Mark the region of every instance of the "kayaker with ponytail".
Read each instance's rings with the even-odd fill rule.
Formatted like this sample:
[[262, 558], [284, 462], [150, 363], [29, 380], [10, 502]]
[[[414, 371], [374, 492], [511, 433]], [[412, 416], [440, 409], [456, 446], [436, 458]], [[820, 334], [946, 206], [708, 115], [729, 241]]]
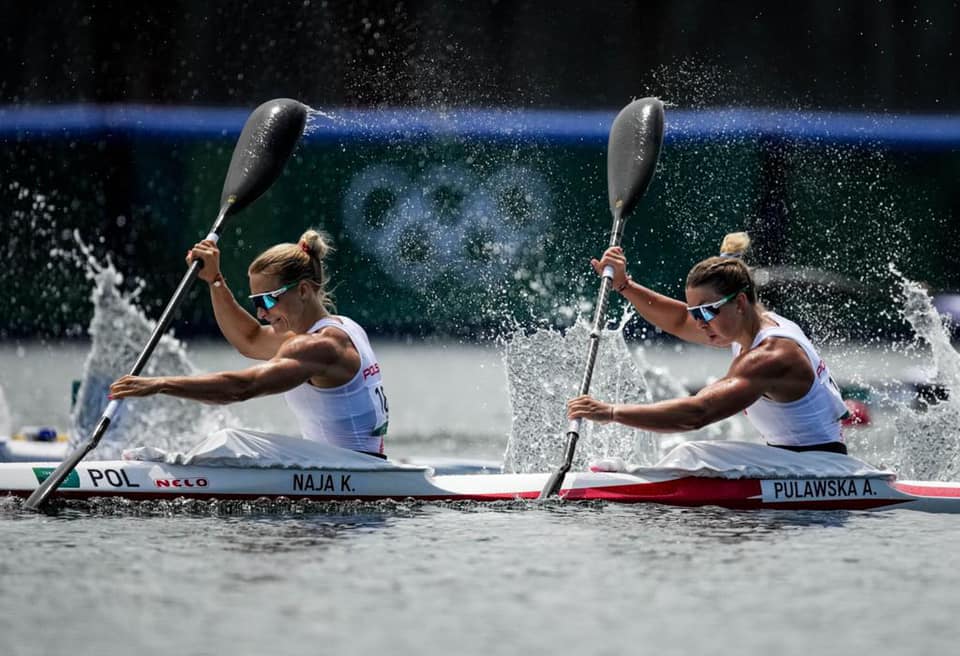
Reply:
[[215, 243], [204, 239], [187, 252], [188, 266], [195, 258], [204, 261], [198, 277], [207, 282], [217, 323], [224, 336], [241, 354], [265, 363], [241, 370], [192, 376], [122, 377], [110, 386], [111, 399], [165, 394], [204, 402], [221, 404], [281, 393], [298, 420], [304, 438], [382, 457], [389, 413], [380, 367], [363, 327], [347, 317], [334, 315], [328, 291], [324, 258], [331, 249], [328, 236], [311, 228], [295, 243], [277, 244], [257, 256], [248, 268], [251, 301], [258, 319], [250, 315], [235, 299], [220, 270], [220, 252]]
[[689, 432], [742, 412], [769, 445], [797, 451], [848, 452], [842, 439], [840, 419], [848, 411], [824, 361], [796, 323], [764, 308], [758, 300], [754, 278], [742, 258], [750, 243], [747, 233], [727, 234], [721, 246], [721, 255], [704, 260], [690, 269], [685, 286], [686, 303], [657, 293], [633, 281], [626, 273], [627, 262], [621, 247], [608, 248], [601, 259], [591, 262], [598, 275], [607, 264], [614, 268], [613, 285], [645, 319], [662, 330], [693, 343], [732, 349], [733, 361], [725, 377], [702, 388], [696, 395], [648, 404], [609, 404], [584, 395], [568, 401], [568, 414], [571, 419], [580, 417], [603, 423], [611, 421], [652, 432]]

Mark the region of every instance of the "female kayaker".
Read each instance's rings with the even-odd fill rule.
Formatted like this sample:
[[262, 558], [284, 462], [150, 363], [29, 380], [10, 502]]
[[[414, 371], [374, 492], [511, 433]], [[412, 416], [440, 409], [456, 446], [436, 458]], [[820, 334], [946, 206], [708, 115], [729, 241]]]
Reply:
[[208, 284], [216, 320], [224, 336], [242, 355], [265, 362], [247, 369], [192, 376], [122, 377], [110, 386], [111, 399], [164, 394], [211, 403], [230, 403], [282, 392], [300, 426], [304, 438], [381, 456], [389, 415], [380, 367], [363, 327], [345, 316], [335, 316], [327, 289], [327, 277], [323, 261], [331, 247], [325, 234], [308, 229], [296, 243], [281, 243], [262, 252], [249, 266], [250, 299], [263, 326], [237, 303], [220, 270], [220, 252], [213, 241], [200, 241], [187, 254], [188, 266], [195, 258], [204, 261], [198, 276]]
[[613, 266], [613, 285], [645, 319], [664, 331], [690, 342], [733, 350], [733, 361], [725, 377], [702, 388], [696, 395], [649, 404], [609, 404], [584, 395], [568, 401], [568, 416], [604, 423], [611, 421], [654, 432], [678, 432], [696, 430], [742, 411], [768, 444], [796, 451], [814, 450], [846, 453], [839, 420], [848, 412], [826, 365], [797, 324], [766, 309], [758, 302], [755, 282], [742, 257], [751, 242], [746, 233], [731, 233], [724, 238], [720, 256], [706, 259], [691, 268], [685, 284], [686, 303], [664, 296], [633, 281], [626, 272], [626, 260], [621, 247], [608, 248], [601, 260], [590, 261], [599, 274], [606, 265]]

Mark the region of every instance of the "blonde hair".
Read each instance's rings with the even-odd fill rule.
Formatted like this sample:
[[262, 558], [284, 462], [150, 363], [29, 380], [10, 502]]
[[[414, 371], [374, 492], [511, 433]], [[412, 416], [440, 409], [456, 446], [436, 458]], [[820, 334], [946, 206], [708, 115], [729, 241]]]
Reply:
[[743, 258], [751, 244], [751, 240], [747, 232], [734, 232], [726, 234], [721, 244], [720, 251], [720, 257], [734, 257]]
[[751, 272], [743, 258], [749, 249], [751, 242], [749, 235], [745, 232], [734, 232], [726, 235], [721, 243], [720, 255], [708, 258], [695, 265], [689, 272], [686, 282], [687, 288], [709, 285], [720, 294], [725, 296], [743, 290], [750, 302], [754, 304], [757, 302], [756, 286]]
[[260, 274], [276, 276], [282, 285], [305, 280], [313, 285], [322, 304], [327, 311], [333, 311], [333, 303], [327, 288], [328, 281], [323, 260], [333, 249], [331, 237], [322, 231], [311, 228], [303, 233], [297, 243], [282, 243], [271, 247], [259, 254], [248, 267], [248, 274]]

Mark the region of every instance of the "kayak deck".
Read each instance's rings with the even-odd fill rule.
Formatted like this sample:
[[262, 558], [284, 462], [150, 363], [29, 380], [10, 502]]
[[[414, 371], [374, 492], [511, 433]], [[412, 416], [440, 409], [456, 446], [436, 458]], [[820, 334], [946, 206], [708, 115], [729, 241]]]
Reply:
[[[132, 500], [176, 499], [223, 500], [279, 499], [329, 501], [408, 499], [431, 501], [495, 501], [537, 498], [550, 473], [433, 475], [431, 468], [411, 466], [383, 471], [359, 470], [189, 466], [139, 461], [82, 461], [51, 498], [86, 498], [120, 496]], [[674, 475], [647, 470], [643, 475], [615, 472], [570, 472], [558, 496], [568, 501], [600, 500], [617, 503], [653, 503], [688, 507], [710, 505], [734, 509], [865, 510], [907, 508], [931, 512], [960, 513], [960, 483], [895, 481], [887, 477], [786, 478], [715, 478]], [[0, 495], [28, 496], [54, 470], [50, 463], [0, 463]]]

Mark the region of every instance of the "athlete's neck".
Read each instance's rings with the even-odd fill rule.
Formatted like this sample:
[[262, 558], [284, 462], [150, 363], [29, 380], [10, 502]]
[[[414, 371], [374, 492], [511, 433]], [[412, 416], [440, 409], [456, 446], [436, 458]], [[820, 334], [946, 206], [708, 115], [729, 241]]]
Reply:
[[758, 333], [763, 329], [765, 321], [763, 316], [756, 309], [751, 307], [751, 309], [745, 316], [743, 324], [743, 329], [740, 334], [735, 340], [741, 345], [742, 353], [750, 349]]
[[304, 311], [296, 327], [295, 332], [300, 333], [306, 333], [314, 325], [319, 321], [330, 316], [318, 299], [308, 299], [304, 305]]

